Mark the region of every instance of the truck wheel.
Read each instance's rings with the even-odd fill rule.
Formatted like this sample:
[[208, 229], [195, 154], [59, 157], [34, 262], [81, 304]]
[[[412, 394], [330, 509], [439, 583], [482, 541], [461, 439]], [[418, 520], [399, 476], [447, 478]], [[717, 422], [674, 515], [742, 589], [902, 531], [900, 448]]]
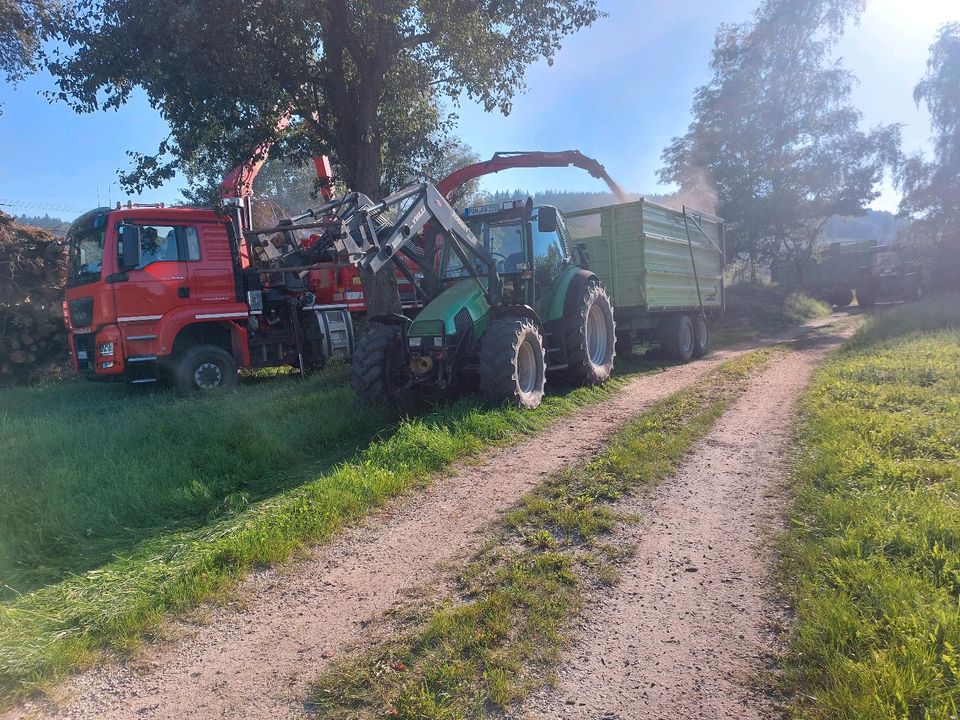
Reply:
[[703, 357], [709, 350], [711, 337], [709, 323], [705, 317], [699, 315], [693, 317], [692, 320], [694, 335], [694, 346], [692, 356], [696, 358]]
[[661, 345], [666, 355], [670, 358], [684, 363], [689, 361], [693, 356], [695, 344], [693, 323], [687, 315], [677, 314], [668, 317], [661, 326]]
[[544, 392], [546, 363], [542, 337], [534, 322], [526, 318], [511, 318], [492, 321], [482, 338], [479, 356], [480, 389], [485, 399], [494, 405], [505, 402], [514, 407], [533, 409], [541, 404]]
[[357, 396], [364, 401], [382, 404], [393, 404], [408, 387], [409, 369], [406, 364], [401, 332], [396, 326], [378, 323], [374, 323], [357, 343], [351, 361], [350, 384]]
[[177, 387], [184, 391], [209, 393], [222, 391], [235, 386], [237, 378], [237, 365], [231, 354], [219, 347], [212, 345], [199, 345], [187, 350], [175, 364], [173, 371], [173, 379]]
[[871, 290], [866, 287], [858, 287], [856, 290], [856, 296], [858, 304], [861, 308], [871, 308], [875, 303], [875, 298]]
[[613, 308], [606, 290], [598, 282], [588, 282], [582, 287], [576, 306], [576, 313], [564, 319], [565, 333], [564, 340], [568, 365], [567, 378], [576, 385], [596, 385], [608, 380], [612, 372], [615, 354], [616, 335]]

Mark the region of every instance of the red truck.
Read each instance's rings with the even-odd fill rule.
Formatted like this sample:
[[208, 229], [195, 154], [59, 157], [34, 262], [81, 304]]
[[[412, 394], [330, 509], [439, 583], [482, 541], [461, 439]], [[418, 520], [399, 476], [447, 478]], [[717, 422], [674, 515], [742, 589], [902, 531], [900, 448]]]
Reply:
[[[287, 251], [309, 247], [310, 239], [283, 232], [255, 248], [243, 234], [251, 228], [252, 180], [264, 162], [267, 143], [255, 152], [255, 159], [237, 166], [224, 180], [221, 190], [223, 209], [134, 205], [100, 208], [85, 213], [72, 224], [67, 236], [69, 252], [64, 310], [75, 368], [89, 377], [143, 383], [166, 382], [186, 390], [211, 391], [234, 385], [238, 368], [290, 366], [305, 370], [322, 365], [329, 356], [348, 356], [355, 345], [351, 313], [364, 313], [366, 305], [356, 268], [320, 261], [305, 269], [286, 270], [276, 264], [276, 257]], [[577, 166], [606, 181], [620, 200], [625, 196], [597, 162], [576, 151], [553, 153], [497, 153], [491, 160], [464, 167], [437, 183], [445, 195], [473, 178], [512, 167]], [[403, 301], [412, 313], [417, 308], [406, 278], [398, 277]], [[329, 179], [330, 171], [326, 158], [315, 159], [318, 174]]]

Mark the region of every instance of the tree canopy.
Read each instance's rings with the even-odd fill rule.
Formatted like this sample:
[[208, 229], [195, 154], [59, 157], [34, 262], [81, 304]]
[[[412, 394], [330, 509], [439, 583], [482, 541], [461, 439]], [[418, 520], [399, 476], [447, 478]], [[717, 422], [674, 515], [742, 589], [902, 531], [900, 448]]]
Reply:
[[21, 79], [34, 68], [39, 45], [42, 20], [46, 17], [48, 3], [43, 0], [0, 0], [0, 70], [8, 82], [15, 82]]
[[748, 24], [720, 26], [711, 59], [712, 79], [694, 93], [693, 122], [684, 136], [675, 138], [663, 154], [662, 180], [679, 184], [683, 193], [717, 196], [717, 210], [728, 222], [727, 247], [730, 252], [747, 254], [753, 277], [760, 263], [778, 256], [790, 256], [801, 266], [814, 251], [825, 223], [833, 215], [858, 215], [878, 194], [875, 188], [886, 166], [895, 162], [899, 143], [899, 126], [880, 127], [864, 133], [860, 128], [861, 114], [850, 104], [851, 74], [830, 56], [844, 26], [863, 12], [864, 0], [820, 0], [798, 3], [787, 0], [765, 0]]
[[933, 135], [933, 160], [927, 161], [919, 154], [906, 159], [899, 171], [898, 180], [904, 195], [900, 208], [902, 213], [916, 219], [911, 233], [936, 247], [935, 265], [942, 281], [952, 283], [960, 282], [960, 22], [943, 25], [931, 49], [926, 74], [914, 90], [915, 101], [926, 105], [930, 112]]

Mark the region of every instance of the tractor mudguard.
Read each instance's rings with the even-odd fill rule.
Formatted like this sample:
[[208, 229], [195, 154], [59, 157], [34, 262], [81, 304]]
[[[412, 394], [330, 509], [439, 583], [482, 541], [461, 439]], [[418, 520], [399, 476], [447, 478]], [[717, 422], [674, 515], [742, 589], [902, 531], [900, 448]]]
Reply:
[[527, 305], [517, 305], [510, 304], [498, 306], [493, 308], [492, 313], [493, 317], [497, 319], [507, 317], [520, 317], [528, 319], [532, 321], [543, 334], [544, 330], [544, 325], [538, 313], [531, 307]]
[[571, 287], [575, 283], [573, 290], [578, 291], [582, 286], [591, 281], [600, 281], [596, 274], [577, 266], [572, 266], [565, 270], [546, 293], [542, 303], [543, 310], [542, 317], [545, 324], [562, 320], [572, 310], [568, 306], [570, 297], [580, 297], [578, 292], [570, 293]]

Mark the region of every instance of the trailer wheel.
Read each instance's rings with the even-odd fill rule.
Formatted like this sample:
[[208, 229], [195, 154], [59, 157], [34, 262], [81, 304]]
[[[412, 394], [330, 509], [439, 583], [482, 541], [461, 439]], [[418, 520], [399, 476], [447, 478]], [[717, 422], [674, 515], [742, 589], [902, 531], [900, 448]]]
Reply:
[[871, 289], [866, 286], [861, 286], [856, 288], [856, 296], [858, 304], [861, 308], [870, 308], [874, 306], [875, 302], [875, 297]]
[[408, 386], [409, 374], [400, 330], [396, 326], [379, 323], [374, 323], [357, 343], [351, 361], [350, 384], [357, 396], [363, 401], [381, 404], [395, 404]]
[[492, 321], [482, 338], [479, 356], [480, 389], [484, 399], [493, 404], [507, 403], [515, 407], [531, 409], [540, 406], [544, 393], [546, 362], [542, 336], [534, 322], [526, 318], [506, 318]]
[[845, 290], [843, 291], [838, 291], [832, 298], [832, 304], [839, 308], [847, 307], [852, 304], [854, 297], [853, 290]]
[[667, 317], [661, 327], [661, 345], [666, 355], [670, 358], [684, 363], [689, 361], [693, 356], [695, 346], [694, 329], [693, 324], [687, 315], [677, 314]]
[[212, 345], [199, 345], [186, 350], [174, 365], [172, 375], [176, 386], [182, 391], [208, 393], [219, 392], [235, 386], [237, 379], [237, 365], [232, 355], [222, 348]]
[[566, 378], [576, 385], [598, 385], [609, 379], [613, 368], [617, 338], [613, 309], [609, 296], [602, 285], [595, 281], [581, 285], [575, 313], [564, 319], [565, 332], [564, 340], [568, 366]]
[[696, 358], [702, 357], [709, 352], [711, 336], [709, 324], [706, 318], [700, 314], [692, 318], [693, 329], [694, 333], [694, 346], [692, 356]]

